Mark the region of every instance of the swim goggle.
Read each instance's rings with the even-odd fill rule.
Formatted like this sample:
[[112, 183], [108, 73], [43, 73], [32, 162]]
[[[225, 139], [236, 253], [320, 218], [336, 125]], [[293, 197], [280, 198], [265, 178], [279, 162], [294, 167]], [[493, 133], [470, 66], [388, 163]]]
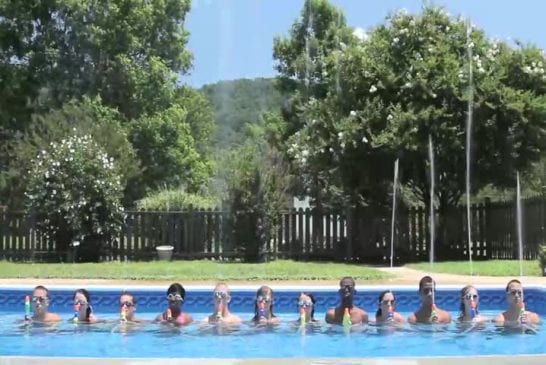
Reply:
[[269, 296], [258, 296], [256, 299], [257, 302], [263, 302], [270, 303], [272, 300], [273, 299]]
[[215, 293], [214, 291], [214, 297], [220, 300], [222, 299], [226, 299], [228, 296], [229, 295], [225, 292], [216, 291]]
[[168, 301], [172, 301], [183, 302], [184, 300], [184, 298], [179, 294], [172, 294], [172, 293], [167, 295], [167, 299]]
[[33, 296], [32, 298], [32, 302], [43, 304], [48, 302], [48, 297]]
[[301, 299], [298, 303], [298, 306], [301, 307], [308, 307], [308, 308], [313, 306], [313, 302], [311, 300], [305, 301], [301, 301]]
[[356, 293], [354, 286], [348, 285], [344, 285], [346, 286], [342, 286], [339, 290], [339, 293], [342, 294], [352, 294]]

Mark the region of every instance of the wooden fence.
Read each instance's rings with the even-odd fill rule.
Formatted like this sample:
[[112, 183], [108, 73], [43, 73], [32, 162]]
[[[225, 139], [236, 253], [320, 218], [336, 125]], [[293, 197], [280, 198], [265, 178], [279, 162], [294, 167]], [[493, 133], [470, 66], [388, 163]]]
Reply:
[[[236, 229], [253, 230], [252, 215], [239, 212], [238, 217], [249, 221], [247, 225], [239, 226], [233, 224], [233, 216], [230, 212], [214, 210], [194, 210], [170, 212], [128, 211], [120, 237], [102, 252], [102, 260], [143, 260], [156, 258], [155, 246], [172, 244], [174, 258], [183, 259], [211, 258], [220, 260], [241, 258], [260, 259], [290, 258], [297, 259], [320, 259], [341, 261], [386, 262], [390, 261], [391, 233], [391, 212], [375, 213], [365, 209], [340, 212], [319, 212], [309, 209], [283, 211], [277, 219], [277, 223], [262, 237], [254, 231], [240, 236]], [[515, 203], [488, 203], [471, 206], [472, 238], [472, 259], [518, 259], [518, 243], [515, 208]], [[56, 252], [56, 245], [37, 231], [34, 218], [20, 212], [0, 211], [0, 258], [9, 260], [60, 261], [71, 260], [67, 252]], [[430, 253], [430, 214], [423, 208], [402, 208], [396, 213], [394, 243], [394, 259], [396, 263], [428, 260]], [[442, 215], [435, 211], [435, 260], [468, 260], [466, 210], [464, 206]], [[531, 198], [523, 201], [523, 239], [525, 259], [537, 259], [539, 245], [546, 243], [546, 198]]]

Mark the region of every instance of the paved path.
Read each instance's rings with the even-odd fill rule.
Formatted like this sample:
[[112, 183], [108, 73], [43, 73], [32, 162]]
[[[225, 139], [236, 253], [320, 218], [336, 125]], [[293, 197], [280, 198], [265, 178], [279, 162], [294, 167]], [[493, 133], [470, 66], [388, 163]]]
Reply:
[[[426, 275], [431, 275], [436, 281], [438, 285], [447, 284], [459, 284], [461, 285], [474, 284], [504, 285], [510, 280], [515, 277], [501, 277], [461, 275], [437, 273], [429, 273], [424, 271], [403, 267], [399, 267], [391, 268], [385, 267], [376, 269], [392, 274], [393, 278], [388, 279], [364, 281], [365, 280], [357, 280], [357, 285], [417, 285], [420, 279]], [[0, 285], [11, 284], [34, 285], [38, 284], [47, 285], [56, 285], [60, 284], [73, 285], [148, 285], [167, 286], [171, 284], [173, 280], [117, 280], [95, 279], [43, 279], [27, 278], [25, 279], [0, 279]], [[240, 281], [230, 280], [229, 285], [255, 285], [257, 286], [265, 284], [275, 286], [291, 285], [306, 286], [333, 285], [338, 285], [338, 280], [313, 280], [269, 281]], [[520, 278], [524, 285], [546, 285], [546, 277], [525, 276]], [[214, 286], [217, 281], [193, 281], [183, 280], [183, 285], [199, 285]], [[350, 276], [350, 271], [346, 274]]]
[[534, 285], [541, 284], [546, 285], [546, 277], [526, 276], [521, 277], [487, 276], [475, 276], [440, 273], [431, 273], [405, 267], [396, 267], [394, 268], [377, 268], [380, 270], [394, 275], [395, 278], [386, 280], [387, 282], [395, 284], [412, 284], [416, 285], [423, 276], [428, 275], [432, 276], [434, 278], [438, 285], [447, 284], [459, 284], [463, 285], [470, 284], [485, 284], [496, 285], [494, 284], [505, 285], [509, 281], [515, 278], [521, 280], [524, 285]]

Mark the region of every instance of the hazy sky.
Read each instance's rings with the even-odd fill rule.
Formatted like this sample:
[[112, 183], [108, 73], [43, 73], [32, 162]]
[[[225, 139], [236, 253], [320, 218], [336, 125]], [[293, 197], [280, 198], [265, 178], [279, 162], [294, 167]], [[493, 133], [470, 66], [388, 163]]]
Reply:
[[[304, 0], [192, 0], [192, 9], [187, 18], [186, 27], [191, 33], [188, 47], [194, 55], [194, 66], [191, 74], [181, 77], [181, 81], [197, 87], [221, 80], [274, 76], [272, 54], [273, 38], [278, 35], [286, 34], [294, 20], [300, 15]], [[444, 6], [449, 13], [455, 16], [461, 14], [468, 17], [491, 37], [505, 39], [510, 38], [533, 43], [546, 50], [546, 32], [545, 27], [546, 1], [538, 0], [437, 0], [432, 3]], [[369, 28], [382, 23], [389, 12], [397, 9], [404, 8], [411, 12], [418, 12], [424, 1], [410, 0], [330, 0], [343, 10], [350, 26]]]

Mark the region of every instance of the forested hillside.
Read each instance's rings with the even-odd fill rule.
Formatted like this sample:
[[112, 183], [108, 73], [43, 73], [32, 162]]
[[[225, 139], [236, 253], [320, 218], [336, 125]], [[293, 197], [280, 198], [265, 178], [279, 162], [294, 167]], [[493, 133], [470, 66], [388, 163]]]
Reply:
[[203, 86], [201, 90], [209, 99], [214, 104], [216, 119], [216, 131], [214, 139], [218, 148], [224, 148], [234, 144], [240, 144], [245, 139], [245, 124], [248, 123], [254, 124], [262, 122], [261, 115], [267, 111], [278, 111], [282, 104], [283, 99], [279, 91], [275, 88], [274, 79], [262, 78], [254, 79], [242, 79], [230, 81], [221, 81], [217, 83]]

